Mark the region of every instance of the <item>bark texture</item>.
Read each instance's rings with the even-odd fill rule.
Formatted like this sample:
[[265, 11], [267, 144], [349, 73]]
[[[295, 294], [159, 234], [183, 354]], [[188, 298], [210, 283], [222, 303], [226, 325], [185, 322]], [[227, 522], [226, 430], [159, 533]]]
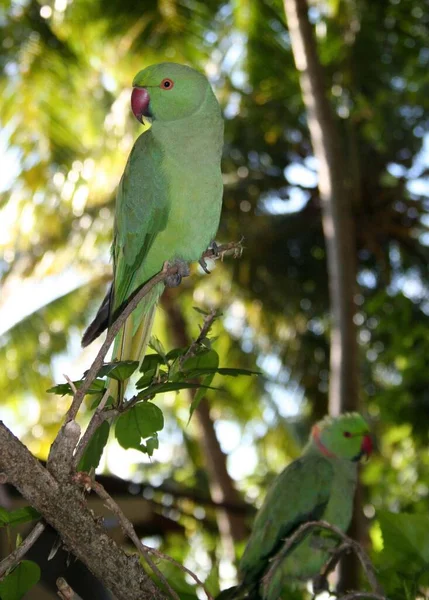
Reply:
[[67, 548], [90, 569], [95, 576], [106, 585], [118, 600], [165, 600], [166, 596], [157, 588], [141, 566], [137, 555], [128, 555], [110, 538], [100, 522], [88, 508], [82, 490], [67, 481], [58, 482], [8, 429], [0, 420], [0, 472], [5, 474], [8, 482], [18, 489], [26, 499], [60, 535]]
[[[322, 221], [327, 252], [331, 313], [329, 413], [334, 416], [346, 411], [359, 410], [359, 386], [356, 330], [353, 319], [355, 311], [354, 300], [356, 281], [356, 246], [351, 201], [353, 194], [346, 182], [348, 164], [344, 158], [344, 152], [333, 112], [326, 93], [324, 72], [319, 60], [315, 37], [308, 16], [307, 0], [283, 0], [295, 63], [300, 75], [300, 83], [307, 114], [310, 133], [314, 154], [318, 161], [319, 188], [322, 205]], [[342, 560], [340, 583], [341, 589], [357, 589], [359, 569], [355, 556], [351, 555]], [[360, 506], [355, 512], [350, 535], [359, 541], [361, 530]]]
[[284, 4], [295, 63], [300, 75], [300, 83], [308, 118], [308, 123], [314, 154], [318, 161], [319, 190], [322, 203], [322, 218], [327, 254], [332, 322], [330, 352], [330, 374], [329, 411], [331, 415], [337, 415], [347, 410], [356, 410], [358, 406], [358, 376], [356, 331], [353, 318], [355, 312], [354, 299], [356, 280], [356, 248], [351, 203], [351, 193], [346, 184], [347, 163], [344, 159], [344, 152], [331, 106], [326, 95], [323, 70], [319, 60], [313, 30], [308, 18], [307, 0], [284, 0]]

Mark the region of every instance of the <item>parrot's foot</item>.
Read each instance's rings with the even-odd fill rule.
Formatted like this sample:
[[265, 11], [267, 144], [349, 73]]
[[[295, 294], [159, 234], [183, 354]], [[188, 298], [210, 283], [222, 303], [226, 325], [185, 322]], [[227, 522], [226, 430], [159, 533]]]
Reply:
[[190, 270], [189, 265], [186, 261], [179, 259], [169, 262], [168, 265], [170, 267], [177, 267], [177, 272], [171, 275], [167, 275], [165, 279], [165, 285], [168, 287], [177, 287], [181, 282], [183, 277], [186, 277], [190, 275]]
[[209, 246], [213, 252], [214, 256], [214, 257], [218, 258], [222, 255], [221, 254], [219, 251], [219, 247], [217, 243], [216, 243], [214, 239]]
[[207, 267], [207, 264], [204, 258], [202, 257], [201, 257], [198, 262], [206, 274], [210, 274], [211, 273]]
[[[212, 250], [213, 254], [213, 258], [215, 258], [215, 259], [220, 257], [220, 253], [218, 249], [219, 247], [215, 241], [213, 240], [210, 245], [209, 244], [208, 250]], [[207, 269], [207, 264], [204, 257], [201, 257], [198, 262], [204, 271], [205, 273], [210, 274], [211, 272]]]
[[325, 575], [321, 574], [320, 574], [313, 578], [312, 583], [314, 597], [324, 592], [330, 592], [329, 585], [329, 584]]

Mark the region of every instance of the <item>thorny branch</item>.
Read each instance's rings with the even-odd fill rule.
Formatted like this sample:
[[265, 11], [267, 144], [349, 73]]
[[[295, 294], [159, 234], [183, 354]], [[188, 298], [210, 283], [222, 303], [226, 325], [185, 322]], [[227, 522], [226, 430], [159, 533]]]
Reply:
[[389, 599], [382, 595], [369, 592], [351, 592], [337, 599], [340, 600], [387, 600]]
[[[38, 482], [37, 490], [32, 488], [23, 478], [23, 471], [19, 477], [14, 466], [17, 461], [10, 461], [10, 456], [3, 456], [5, 470], [13, 471], [12, 483], [37, 507], [48, 507], [47, 512], [51, 510], [50, 501], [39, 502], [48, 489], [56, 494], [58, 490], [58, 484], [66, 485], [71, 469], [75, 469], [86, 447], [95, 431], [103, 421], [118, 414], [118, 409], [104, 410], [108, 397], [105, 393], [84, 434], [76, 446], [80, 433], [80, 429], [75, 419], [85, 396], [103, 364], [106, 355], [116, 336], [127, 319], [142, 299], [146, 295], [157, 285], [165, 281], [168, 276], [177, 274], [178, 266], [165, 263], [161, 271], [138, 290], [123, 309], [109, 328], [105, 340], [84, 379], [81, 386], [77, 389], [67, 376], [66, 378], [73, 392], [73, 399], [63, 424], [52, 446], [47, 466], [52, 475], [43, 469], [44, 474]], [[118, 517], [122, 526], [139, 551], [175, 600], [179, 600], [177, 595], [154, 563], [148, 556], [149, 552], [170, 561], [194, 578], [198, 585], [204, 586], [195, 574], [169, 557], [153, 549], [143, 545], [136, 534], [133, 527], [117, 505], [100, 484], [92, 482], [87, 474], [79, 474], [74, 477], [75, 482], [91, 487], [103, 499]], [[40, 521], [18, 548], [0, 563], [0, 577], [18, 563], [44, 530], [45, 525]], [[202, 255], [202, 260], [209, 258], [216, 260], [227, 255], [239, 256], [242, 251], [241, 241], [237, 243], [232, 242], [224, 245], [209, 249]], [[58, 579], [58, 594], [61, 598], [77, 600], [77, 596], [64, 579]], [[62, 533], [62, 522], [59, 515], [49, 514], [48, 521]], [[194, 344], [199, 344], [207, 332], [216, 315], [214, 312], [205, 329], [204, 325], [198, 340]], [[12, 435], [0, 421], [0, 432], [6, 438]], [[71, 544], [77, 556], [81, 555], [79, 546]], [[11, 456], [18, 451], [18, 447], [10, 446]], [[139, 576], [135, 578], [137, 588], [142, 582]], [[113, 580], [110, 587], [113, 589], [117, 587], [118, 582]], [[78, 476], [85, 477], [85, 481], [79, 481]], [[208, 599], [213, 599], [205, 589]], [[29, 451], [23, 446], [21, 451]], [[47, 485], [43, 486], [43, 477]], [[3, 475], [7, 479], [8, 473]], [[48, 483], [51, 478], [52, 485]], [[73, 491], [68, 491], [73, 496]]]
[[[349, 537], [337, 527], [325, 521], [311, 521], [300, 526], [290, 537], [286, 538], [285, 542], [278, 554], [274, 557], [273, 562], [277, 561], [289, 551], [296, 543], [300, 541], [309, 534], [311, 530], [319, 528], [330, 531], [339, 537], [343, 542], [342, 547], [344, 551], [349, 550], [354, 551], [361, 563], [372, 590], [374, 600], [386, 600], [383, 594], [383, 590], [377, 580], [374, 568], [368, 556], [359, 543]], [[354, 597], [349, 595], [345, 600], [350, 600]], [[365, 595], [360, 597], [365, 599]], [[352, 592], [355, 594], [359, 592]]]
[[106, 338], [85, 377], [82, 384], [74, 395], [72, 403], [66, 415], [65, 423], [74, 420], [85, 396], [96, 377], [103, 364], [104, 359], [116, 336], [127, 319], [137, 306], [143, 297], [147, 295], [157, 284], [163, 282], [167, 276], [177, 273], [177, 266], [168, 267], [166, 263], [161, 271], [148, 281], [130, 301], [109, 328], [107, 332]]
[[83, 600], [70, 586], [64, 578], [61, 577], [57, 579], [56, 583], [58, 590], [57, 595], [63, 600]]
[[32, 530], [17, 548], [10, 554], [0, 562], [0, 579], [11, 569], [17, 565], [21, 561], [24, 556], [37, 540], [44, 530], [46, 525], [42, 522], [38, 522]]
[[6, 480], [13, 485], [58, 533], [69, 551], [86, 565], [93, 573], [112, 593], [119, 600], [144, 600], [165, 599], [165, 594], [159, 590], [137, 560], [133, 557], [126, 554], [110, 536], [83, 500], [81, 490], [69, 480], [58, 480], [45, 468], [40, 463], [0, 420], [0, 472], [4, 473], [2, 481]]
[[184, 566], [167, 555], [157, 550], [143, 544], [137, 535], [132, 524], [127, 518], [121, 509], [100, 483], [96, 482], [86, 473], [81, 472], [74, 475], [73, 480], [88, 491], [92, 489], [101, 499], [105, 501], [106, 505], [118, 518], [122, 528], [138, 550], [169, 591], [172, 597], [179, 600], [177, 594], [170, 586], [165, 578], [153, 562], [148, 556], [149, 552], [160, 558], [167, 560], [192, 577], [198, 585], [203, 588], [207, 596], [208, 600], [214, 600], [198, 577], [194, 573]]
[[[145, 296], [158, 284], [164, 281], [167, 277], [177, 273], [177, 265], [169, 266], [165, 263], [163, 269], [138, 290], [116, 319], [109, 328], [104, 342], [86, 375], [82, 384], [73, 396], [73, 400], [66, 416], [65, 423], [71, 420], [74, 420], [85, 396], [103, 364], [104, 359], [110, 347], [126, 320], [135, 309], [142, 299]], [[202, 258], [210, 258], [215, 260], [228, 255], [239, 256], [242, 250], [242, 243], [241, 242], [232, 242], [219, 246], [215, 249], [209, 248], [202, 256]]]
[[181, 356], [179, 363], [181, 367], [187, 359], [195, 355], [195, 354], [204, 341], [214, 321], [219, 315], [219, 311], [216, 309], [212, 309], [208, 315], [204, 319], [203, 324], [201, 327], [200, 333], [196, 340], [193, 341], [185, 354]]
[[101, 499], [105, 501], [106, 505], [118, 518], [122, 528], [134, 544], [149, 565], [164, 584], [172, 597], [176, 600], [180, 600], [176, 593], [171, 587], [168, 582], [150, 558], [148, 557], [141, 541], [138, 537], [131, 522], [127, 519], [122, 511], [115, 501], [114, 501], [101, 484], [95, 481], [86, 473], [80, 472], [82, 473], [76, 473], [73, 477], [73, 481], [84, 487], [86, 491], [94, 490]]
[[[62, 431], [67, 423], [75, 418], [86, 393], [95, 379], [103, 363], [108, 351], [116, 336], [127, 319], [145, 295], [159, 283], [177, 272], [177, 265], [169, 266], [165, 263], [163, 269], [143, 286], [138, 291], [132, 298], [109, 328], [106, 338], [86, 375], [82, 385], [75, 391], [72, 403], [66, 415], [65, 423], [59, 433], [58, 437], [62, 436]], [[109, 398], [103, 398], [98, 408], [94, 413], [86, 430], [77, 447], [73, 461], [73, 467], [76, 468], [92, 436], [102, 422], [118, 414], [118, 410], [103, 411], [104, 405]], [[242, 239], [238, 242], [232, 242], [208, 249], [201, 258], [222, 259], [229, 255], [236, 257], [240, 256], [242, 251]], [[203, 337], [203, 329], [195, 344], [199, 344]], [[216, 316], [215, 314], [207, 328], [206, 334]], [[129, 409], [133, 405], [128, 402], [125, 408]]]
[[107, 411], [103, 411], [109, 396], [109, 391], [107, 388], [90, 421], [84, 434], [77, 445], [73, 459], [73, 468], [76, 469], [82, 457], [86, 447], [97, 429], [103, 422], [105, 420], [116, 415], [117, 411], [114, 409]]

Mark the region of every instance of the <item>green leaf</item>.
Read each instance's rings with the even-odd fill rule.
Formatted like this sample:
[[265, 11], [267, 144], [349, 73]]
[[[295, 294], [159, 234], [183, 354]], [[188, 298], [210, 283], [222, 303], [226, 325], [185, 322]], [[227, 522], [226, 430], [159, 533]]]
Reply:
[[160, 365], [165, 364], [164, 358], [158, 354], [147, 354], [144, 359], [140, 368], [140, 372], [145, 373], [149, 371], [155, 370]]
[[207, 311], [200, 308], [196, 306], [192, 306], [193, 310], [194, 310], [200, 314], [205, 315], [203, 316], [208, 316], [210, 313]]
[[193, 414], [199, 405], [205, 394], [205, 389], [216, 389], [208, 385], [212, 382], [212, 380], [214, 375], [210, 374], [205, 377], [203, 381], [195, 395], [191, 403], [189, 416], [188, 423], [189, 424]]
[[164, 348], [160, 340], [155, 336], [151, 336], [148, 346], [154, 350], [157, 354], [161, 356], [164, 362], [166, 361], [166, 353]]
[[141, 448], [150, 456], [152, 456], [154, 451], [154, 450], [159, 448], [159, 441], [158, 436], [159, 435], [155, 434], [153, 436], [147, 439], [145, 443], [141, 444]]
[[[47, 390], [48, 393], [54, 393], [60, 395], [73, 395], [74, 393], [68, 383], [59, 384]], [[103, 391], [105, 387], [105, 381], [101, 379], [96, 379], [91, 383], [90, 387], [86, 393], [89, 394], [94, 394], [99, 393]], [[79, 380], [73, 382], [76, 388], [79, 389], [83, 382], [83, 380]]]
[[[97, 408], [101, 401], [104, 396], [104, 392], [106, 391], [106, 388], [103, 388], [103, 391], [96, 396], [95, 396], [93, 401], [91, 404], [90, 408], [91, 410], [95, 410]], [[111, 407], [114, 403], [114, 399], [110, 394], [104, 406], [107, 408]]]
[[0, 581], [0, 596], [1, 600], [19, 600], [40, 580], [40, 569], [38, 565], [32, 561], [25, 560], [20, 562], [15, 569]]
[[212, 349], [201, 351], [196, 355], [186, 360], [183, 365], [183, 370], [189, 377], [191, 372], [200, 371], [202, 375], [203, 372], [208, 370], [208, 373], [199, 387], [200, 387], [193, 399], [190, 407], [189, 422], [192, 416], [205, 394], [205, 389], [209, 389], [215, 373], [218, 368], [219, 361], [219, 357], [216, 351]]
[[171, 361], [183, 355], [187, 350], [187, 348], [175, 348], [168, 352], [166, 356], [167, 361]]
[[400, 569], [406, 564], [408, 569], [414, 567], [416, 571], [429, 566], [429, 538], [427, 534], [429, 530], [429, 515], [398, 513], [393, 513], [386, 511], [380, 511], [377, 514], [381, 529], [384, 544], [383, 555], [383, 561], [390, 566], [396, 566]]
[[9, 514], [9, 524], [13, 526], [16, 525], [26, 523], [40, 518], [40, 514], [37, 510], [30, 506], [26, 506], [12, 511]]
[[187, 376], [191, 378], [198, 377], [203, 375], [214, 374], [212, 375], [218, 374], [224, 376], [231, 376], [235, 377], [243, 375], [247, 376], [256, 375], [261, 375], [262, 373], [258, 371], [254, 371], [250, 370], [234, 368], [204, 368], [202, 369], [195, 369], [190, 371], [186, 371]]
[[157, 372], [157, 368], [149, 370], [136, 382], [136, 388], [138, 389], [142, 389], [147, 387], [151, 385], [155, 376]]
[[128, 360], [124, 361], [116, 361], [108, 363], [104, 363], [97, 375], [98, 377], [102, 377], [107, 376], [118, 381], [124, 381], [127, 379], [135, 372], [139, 365], [139, 361]]
[[104, 421], [97, 429], [91, 439], [78, 465], [78, 471], [90, 472], [91, 468], [96, 469], [98, 466], [105, 447], [107, 443], [109, 435], [110, 426], [108, 422]]
[[37, 510], [29, 506], [27, 506], [12, 511], [8, 511], [0, 506], [0, 527], [7, 526], [14, 526], [20, 524], [26, 523], [40, 518], [40, 515]]
[[190, 357], [183, 363], [182, 368], [183, 371], [189, 371], [197, 369], [204, 369], [208, 368], [210, 369], [217, 368], [219, 363], [219, 357], [216, 351], [211, 349], [202, 349], [195, 355]]
[[141, 444], [142, 439], [151, 437], [163, 428], [164, 424], [164, 420], [162, 412], [156, 405], [150, 402], [142, 402], [128, 410], [118, 418], [115, 429], [115, 434], [118, 441], [121, 446], [126, 449], [131, 448], [142, 449]]
[[9, 513], [7, 510], [0, 506], [0, 526], [10, 525], [9, 524]]
[[193, 382], [167, 382], [165, 383], [156, 384], [141, 391], [137, 396], [137, 398], [142, 399], [150, 397], [163, 393], [174, 391], [178, 391], [184, 389], [197, 389], [201, 387], [208, 389], [218, 389], [201, 383]]

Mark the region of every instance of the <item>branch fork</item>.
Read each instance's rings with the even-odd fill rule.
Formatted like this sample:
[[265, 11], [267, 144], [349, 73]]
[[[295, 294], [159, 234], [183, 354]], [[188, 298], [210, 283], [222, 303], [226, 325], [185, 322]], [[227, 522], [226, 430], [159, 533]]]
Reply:
[[[119, 600], [166, 600], [165, 594], [159, 590], [138, 562], [132, 556], [128, 556], [107, 534], [105, 529], [82, 500], [82, 495], [77, 485], [96, 492], [118, 518], [124, 530], [173, 599], [180, 599], [149, 556], [151, 554], [170, 561], [194, 579], [198, 585], [205, 589], [202, 583], [195, 574], [166, 555], [141, 543], [131, 523], [101, 485], [94, 481], [85, 473], [74, 473], [87, 445], [101, 422], [118, 415], [119, 409], [105, 410], [108, 397], [105, 393], [81, 438], [81, 428], [75, 420], [84, 398], [102, 366], [106, 355], [120, 329], [144, 296], [170, 276], [178, 273], [178, 266], [164, 263], [162, 270], [136, 292], [109, 328], [105, 340], [79, 388], [65, 376], [73, 392], [73, 399], [62, 426], [52, 445], [46, 469], [0, 420], [0, 483], [10, 482], [58, 533], [71, 552], [89, 567], [96, 577], [103, 581]], [[18, 548], [0, 563], [0, 577], [15, 567], [45, 529], [45, 522], [40, 521]], [[218, 259], [230, 254], [240, 256], [242, 247], [240, 242], [227, 244], [206, 251], [201, 258]], [[58, 595], [65, 600], [79, 600], [65, 580], [58, 580]], [[208, 600], [213, 600], [209, 593], [205, 590]]]

